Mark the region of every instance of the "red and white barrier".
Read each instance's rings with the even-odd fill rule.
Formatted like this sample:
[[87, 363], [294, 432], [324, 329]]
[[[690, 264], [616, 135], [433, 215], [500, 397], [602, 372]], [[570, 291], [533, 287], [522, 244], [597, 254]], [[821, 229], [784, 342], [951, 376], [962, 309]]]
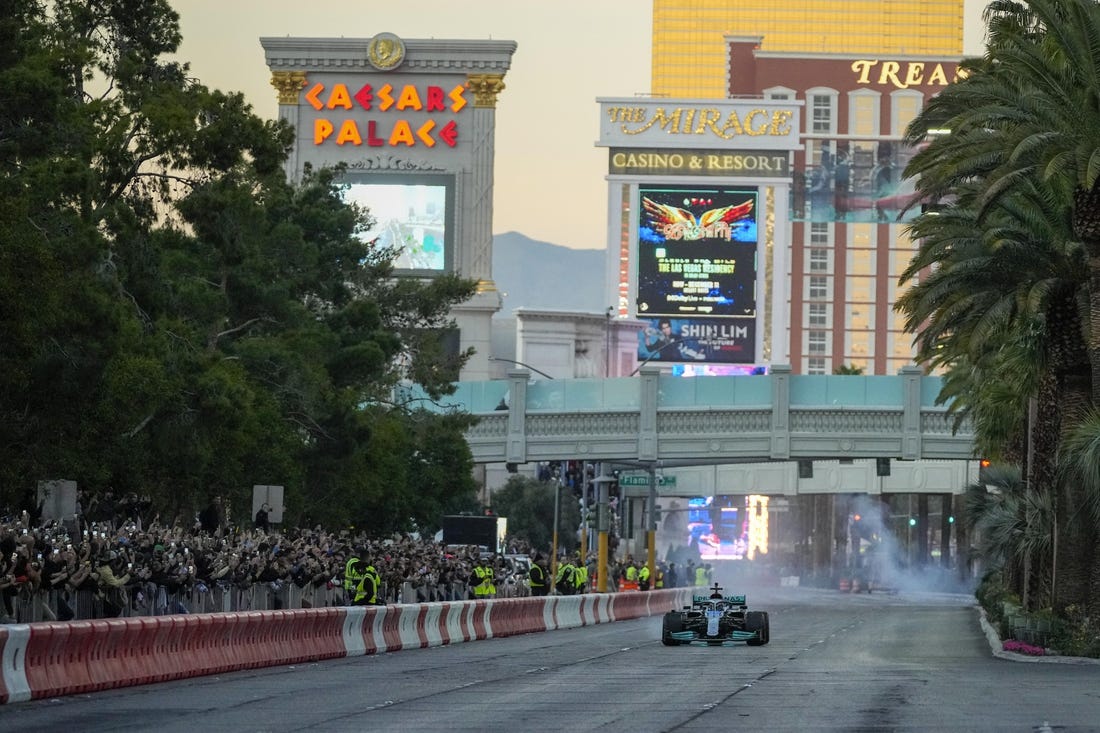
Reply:
[[681, 606], [685, 590], [502, 599], [373, 607], [316, 608], [291, 611], [242, 612], [6, 625], [0, 626], [0, 704], [268, 666], [437, 646], [603, 623], [657, 614]]

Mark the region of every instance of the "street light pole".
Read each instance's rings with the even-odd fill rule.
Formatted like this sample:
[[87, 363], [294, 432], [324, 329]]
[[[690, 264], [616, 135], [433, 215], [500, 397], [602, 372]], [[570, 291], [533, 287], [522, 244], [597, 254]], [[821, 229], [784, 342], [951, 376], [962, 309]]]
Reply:
[[669, 342], [661, 346], [640, 363], [636, 367], [629, 376], [635, 376], [642, 368], [662, 354], [664, 350], [670, 347], [675, 346], [679, 347], [684, 343], [684, 339], [678, 339]]
[[513, 364], [527, 369], [548, 379], [553, 380], [554, 377], [538, 369], [520, 361], [510, 359], [490, 356], [487, 360], [492, 361], [498, 361]]

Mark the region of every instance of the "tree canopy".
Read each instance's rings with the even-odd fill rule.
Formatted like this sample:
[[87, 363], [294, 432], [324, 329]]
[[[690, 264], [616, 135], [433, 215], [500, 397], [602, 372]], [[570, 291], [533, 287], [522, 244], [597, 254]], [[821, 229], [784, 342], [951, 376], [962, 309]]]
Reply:
[[11, 0], [0, 27], [0, 275], [0, 506], [32, 502], [38, 479], [75, 479], [84, 491], [136, 492], [179, 512], [191, 511], [218, 495], [229, 499], [237, 517], [247, 517], [253, 484], [285, 485], [291, 522], [307, 518], [386, 530], [435, 526], [443, 509], [473, 503], [472, 461], [462, 436], [466, 418], [398, 408], [389, 397], [399, 380], [414, 380], [435, 396], [446, 393], [469, 354], [448, 355], [441, 345], [451, 307], [471, 297], [476, 284], [449, 274], [428, 281], [393, 277], [392, 254], [356, 236], [370, 224], [370, 212], [343, 203], [339, 170], [308, 171], [302, 182], [287, 182], [283, 168], [294, 134], [284, 123], [258, 118], [239, 93], [210, 89], [191, 77], [187, 64], [168, 60], [180, 43], [178, 16], [166, 0]]

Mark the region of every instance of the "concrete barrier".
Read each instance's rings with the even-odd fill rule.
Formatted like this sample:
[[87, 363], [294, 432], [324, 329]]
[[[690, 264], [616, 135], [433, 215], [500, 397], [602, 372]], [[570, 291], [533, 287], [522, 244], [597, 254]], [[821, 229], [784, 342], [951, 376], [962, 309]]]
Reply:
[[671, 589], [662, 591], [521, 598], [367, 607], [317, 608], [288, 611], [259, 611], [5, 625], [0, 628], [0, 704], [10, 703], [260, 667], [437, 646], [602, 623], [659, 614], [682, 605], [690, 590]]

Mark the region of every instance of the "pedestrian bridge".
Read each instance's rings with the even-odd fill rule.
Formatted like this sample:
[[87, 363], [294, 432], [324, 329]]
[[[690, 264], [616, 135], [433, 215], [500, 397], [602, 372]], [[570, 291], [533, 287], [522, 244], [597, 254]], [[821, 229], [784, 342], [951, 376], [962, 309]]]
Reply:
[[964, 461], [974, 458], [973, 433], [969, 420], [956, 425], [956, 417], [936, 401], [943, 379], [925, 375], [918, 367], [905, 367], [895, 376], [793, 375], [789, 366], [774, 366], [768, 375], [682, 378], [663, 375], [657, 367], [643, 367], [637, 376], [621, 378], [530, 381], [529, 371], [510, 371], [506, 380], [457, 383], [457, 392], [438, 401], [407, 391], [402, 400], [434, 410], [468, 412], [479, 419], [466, 433], [475, 463], [522, 463], [571, 459], [664, 467], [806, 460], [889, 458], [907, 461]]

